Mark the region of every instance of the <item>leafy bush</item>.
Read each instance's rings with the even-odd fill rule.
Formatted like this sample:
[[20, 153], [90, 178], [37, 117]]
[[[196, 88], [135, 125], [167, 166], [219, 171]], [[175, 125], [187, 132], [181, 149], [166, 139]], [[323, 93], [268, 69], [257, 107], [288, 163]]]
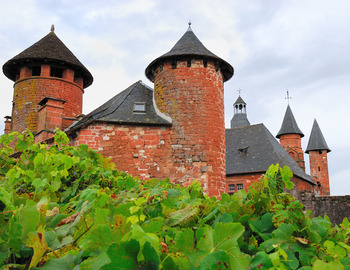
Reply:
[[[0, 142], [3, 146], [0, 150], [0, 265], [8, 269], [198, 269], [349, 269], [349, 239], [350, 225], [346, 218], [341, 225], [332, 226], [328, 218], [312, 218], [310, 212], [304, 214], [302, 205], [289, 194], [281, 192], [283, 186], [291, 188], [290, 178], [292, 174], [289, 168], [272, 165], [263, 180], [254, 184], [248, 192], [240, 191], [231, 196], [223, 194], [222, 199], [210, 198], [204, 194], [198, 181], [187, 187], [176, 186], [168, 180], [152, 180], [143, 181], [116, 170], [113, 164], [99, 154], [82, 145], [76, 148], [68, 145], [68, 140], [63, 132], [56, 132], [54, 145], [34, 144], [32, 135], [1, 135]], [[21, 152], [20, 157], [9, 147], [16, 137], [16, 150]]]

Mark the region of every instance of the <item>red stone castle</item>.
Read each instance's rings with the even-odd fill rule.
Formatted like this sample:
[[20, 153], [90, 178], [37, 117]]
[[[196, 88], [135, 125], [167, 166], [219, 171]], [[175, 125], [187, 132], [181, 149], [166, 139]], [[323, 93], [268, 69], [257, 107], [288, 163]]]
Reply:
[[53, 28], [50, 33], [3, 65], [3, 73], [14, 82], [14, 90], [12, 116], [5, 116], [5, 134], [14, 131], [22, 132], [28, 129], [34, 134], [37, 143], [51, 138], [56, 128], [66, 131], [73, 145], [84, 144], [110, 158], [116, 163], [118, 169], [143, 179], [154, 178], [171, 178], [174, 182], [186, 185], [197, 179], [201, 182], [206, 192], [211, 196], [219, 196], [224, 192], [232, 193], [241, 189], [248, 189], [249, 185], [262, 177], [270, 165], [278, 163], [282, 166], [289, 166], [294, 174], [293, 181], [297, 189], [313, 191], [320, 195], [329, 195], [329, 184], [327, 154], [330, 150], [315, 119], [306, 152], [310, 157], [311, 175], [305, 174], [304, 153], [301, 147], [302, 134], [288, 105], [281, 129], [276, 137], [280, 139], [280, 144], [263, 124], [250, 125], [246, 112], [246, 104], [240, 95], [234, 105], [234, 115], [231, 121], [231, 128], [225, 129], [224, 112], [224, 82], [233, 77], [234, 69], [230, 64], [205, 48], [190, 27], [170, 51], [151, 62], [145, 70], [147, 78], [154, 83], [154, 89], [138, 81], [87, 115], [82, 115], [83, 92], [93, 81], [93, 76], [56, 35]]

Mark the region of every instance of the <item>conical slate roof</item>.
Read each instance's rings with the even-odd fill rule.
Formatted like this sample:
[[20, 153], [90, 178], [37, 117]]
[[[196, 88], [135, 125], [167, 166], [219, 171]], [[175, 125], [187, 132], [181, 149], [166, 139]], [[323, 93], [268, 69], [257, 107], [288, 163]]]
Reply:
[[247, 104], [245, 102], [241, 97], [240, 95], [235, 102], [234, 104]]
[[278, 138], [279, 138], [283, 135], [288, 134], [298, 134], [302, 136], [300, 137], [304, 137], [304, 135], [300, 129], [299, 128], [297, 124], [291, 109], [289, 105], [288, 104], [286, 111], [282, 124], [281, 128], [276, 136]]
[[194, 33], [190, 26], [185, 33], [175, 45], [169, 52], [159, 57], [153, 61], [149, 64], [145, 71], [146, 77], [153, 82], [154, 80], [154, 76], [153, 72], [158, 66], [161, 62], [167, 59], [179, 60], [191, 58], [195, 57], [199, 59], [204, 59], [213, 60], [218, 63], [222, 73], [225, 81], [229, 80], [233, 75], [234, 71], [232, 66], [228, 63], [208, 50], [201, 42]]
[[18, 69], [25, 63], [32, 62], [40, 64], [44, 61], [47, 63], [57, 63], [57, 64], [70, 66], [73, 70], [81, 72], [84, 82], [84, 88], [85, 88], [91, 85], [93, 81], [93, 78], [91, 74], [87, 69], [76, 57], [55, 34], [53, 30], [50, 33], [34, 44], [22, 52], [6, 62], [3, 66], [3, 72], [10, 80], [15, 81], [16, 73]]
[[305, 153], [309, 153], [309, 151], [318, 150], [327, 150], [327, 152], [330, 152], [331, 151], [328, 146], [325, 140], [317, 122], [315, 118], [313, 125], [311, 133], [307, 147]]

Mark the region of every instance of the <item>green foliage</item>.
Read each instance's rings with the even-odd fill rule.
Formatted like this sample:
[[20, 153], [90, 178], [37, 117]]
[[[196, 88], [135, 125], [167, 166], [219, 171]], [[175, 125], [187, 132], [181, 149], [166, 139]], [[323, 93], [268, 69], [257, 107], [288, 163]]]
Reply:
[[[7, 269], [201, 269], [350, 269], [349, 242], [350, 224], [346, 218], [340, 226], [332, 226], [327, 217], [312, 218], [310, 213], [304, 214], [302, 205], [289, 194], [282, 191], [284, 187], [291, 188], [293, 184], [290, 180], [292, 174], [289, 168], [272, 165], [262, 181], [253, 184], [248, 192], [240, 191], [231, 196], [224, 194], [220, 200], [206, 196], [197, 182], [185, 188], [165, 180], [154, 179], [143, 181], [116, 170], [110, 161], [86, 146], [70, 147], [66, 135], [57, 131], [53, 145], [34, 144], [32, 134], [1, 136], [0, 162], [0, 267]], [[14, 155], [14, 150], [9, 146], [14, 144], [21, 155]]]

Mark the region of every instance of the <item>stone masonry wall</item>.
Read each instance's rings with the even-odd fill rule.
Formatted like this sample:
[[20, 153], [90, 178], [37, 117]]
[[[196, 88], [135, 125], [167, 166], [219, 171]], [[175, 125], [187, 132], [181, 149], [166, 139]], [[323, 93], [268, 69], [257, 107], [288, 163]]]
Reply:
[[[78, 84], [60, 78], [50, 77], [30, 77], [18, 80], [14, 86], [14, 95], [13, 99], [14, 103], [12, 113], [12, 130], [22, 132], [28, 127], [34, 134], [37, 130], [38, 116], [38, 111], [41, 106], [37, 104], [45, 97], [51, 97], [65, 100], [63, 117], [76, 117], [82, 113], [82, 101], [83, 89]], [[62, 127], [63, 129], [69, 126], [72, 122], [71, 120], [63, 119]]]
[[118, 170], [124, 171], [134, 176], [138, 176], [142, 179], [157, 178], [163, 179], [171, 176], [172, 165], [170, 162], [170, 127], [121, 125], [101, 123], [94, 123], [78, 131], [77, 137], [72, 140], [72, 145], [87, 144], [92, 149], [99, 151], [103, 156], [111, 158], [116, 165]]
[[309, 192], [301, 191], [296, 197], [302, 202], [306, 210], [312, 210], [313, 214], [313, 217], [323, 216], [326, 214], [330, 219], [333, 224], [340, 224], [346, 216], [346, 218], [350, 219], [350, 195], [342, 196], [315, 196], [315, 193]]
[[280, 143], [289, 154], [297, 163], [305, 172], [305, 166], [304, 153], [301, 146], [301, 136], [298, 134], [285, 134], [280, 136]]
[[225, 171], [225, 134], [223, 77], [221, 71], [215, 67], [214, 63], [209, 61], [205, 64], [203, 60], [192, 60], [190, 61], [178, 61], [175, 63], [165, 62], [156, 69], [154, 83], [154, 93], [155, 101], [159, 110], [170, 115], [173, 121], [172, 126], [172, 131], [170, 135], [170, 158], [172, 165], [172, 171], [169, 176], [172, 179], [176, 179], [179, 183], [188, 184], [195, 180], [199, 180], [203, 185], [204, 190], [211, 196], [220, 196], [220, 194], [227, 191]]
[[320, 182], [320, 186], [318, 189], [320, 195], [330, 195], [329, 177], [328, 168], [327, 154], [327, 150], [317, 151], [319, 150], [315, 151], [309, 151], [310, 168], [310, 172], [311, 174], [314, 178], [313, 179], [315, 183]]

